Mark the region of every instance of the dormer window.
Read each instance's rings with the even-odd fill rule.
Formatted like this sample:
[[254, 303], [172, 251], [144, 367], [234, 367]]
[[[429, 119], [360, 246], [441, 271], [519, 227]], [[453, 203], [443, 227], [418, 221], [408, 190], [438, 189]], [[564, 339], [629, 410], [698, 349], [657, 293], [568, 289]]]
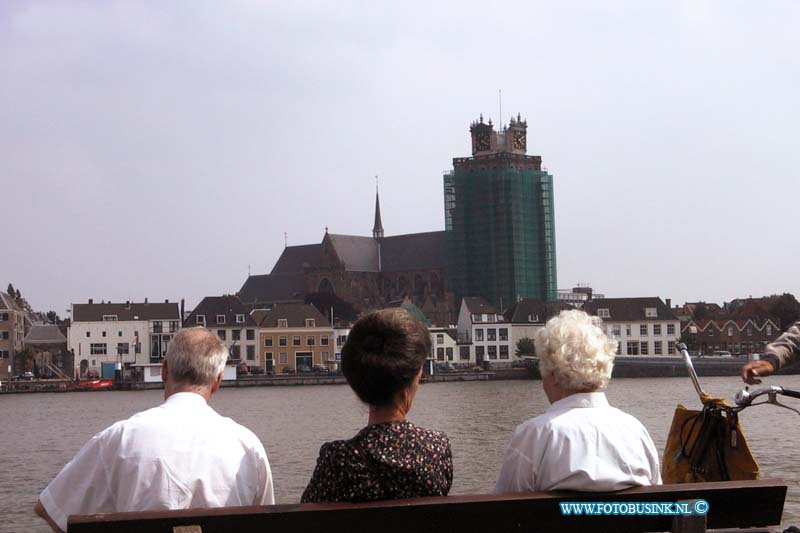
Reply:
[[599, 308], [598, 311], [598, 315], [596, 315], [600, 318], [610, 318], [610, 312], [608, 308]]
[[115, 315], [103, 315], [102, 320], [104, 322], [117, 322], [119, 316]]
[[206, 323], [205, 315], [196, 315], [196, 323], [205, 327]]
[[496, 315], [492, 314], [488, 314], [487, 317], [487, 321], [491, 323], [496, 321]]
[[278, 328], [288, 328], [288, 320], [286, 319], [278, 319]]
[[528, 322], [534, 323], [539, 322], [539, 319], [538, 314], [531, 314], [529, 315], [528, 316]]
[[305, 319], [305, 327], [308, 328], [314, 328], [315, 326], [315, 319]]
[[226, 319], [225, 315], [216, 315], [216, 324], [224, 324], [226, 323]]
[[482, 315], [480, 314], [474, 314], [473, 317], [473, 322], [478, 323], [482, 322]]
[[238, 323], [240, 324], [245, 322], [245, 315], [243, 314], [237, 314], [236, 317], [236, 323]]
[[646, 308], [645, 311], [645, 317], [648, 318], [655, 318], [658, 316], [657, 309], [655, 308]]

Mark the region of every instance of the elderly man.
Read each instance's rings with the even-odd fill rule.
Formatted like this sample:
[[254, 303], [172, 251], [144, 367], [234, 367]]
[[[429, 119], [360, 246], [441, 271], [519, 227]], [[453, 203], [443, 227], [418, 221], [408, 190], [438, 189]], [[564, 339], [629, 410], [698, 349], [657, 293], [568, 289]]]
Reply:
[[760, 376], [766, 376], [772, 374], [782, 367], [792, 364], [800, 358], [800, 322], [799, 320], [777, 339], [768, 345], [763, 356], [758, 360], [749, 362], [742, 367], [742, 379], [749, 384], [761, 384]]
[[549, 321], [534, 339], [544, 391], [551, 405], [546, 412], [519, 425], [513, 433], [496, 485], [496, 492], [569, 490], [584, 491], [615, 491], [629, 487], [661, 483], [659, 461], [657, 451], [647, 431], [636, 418], [610, 406], [602, 390], [610, 380], [617, 342], [607, 337], [600, 327], [600, 320], [581, 311], [565, 311]]
[[165, 402], [159, 406], [139, 413], [126, 420], [118, 422], [93, 437], [42, 492], [35, 509], [56, 531], [66, 531], [68, 515], [269, 504], [274, 504], [271, 470], [262, 443], [252, 432], [228, 418], [220, 416], [207, 403], [220, 386], [228, 354], [227, 349], [214, 334], [203, 328], [181, 330], [172, 341], [162, 365], [162, 376], [165, 386]]

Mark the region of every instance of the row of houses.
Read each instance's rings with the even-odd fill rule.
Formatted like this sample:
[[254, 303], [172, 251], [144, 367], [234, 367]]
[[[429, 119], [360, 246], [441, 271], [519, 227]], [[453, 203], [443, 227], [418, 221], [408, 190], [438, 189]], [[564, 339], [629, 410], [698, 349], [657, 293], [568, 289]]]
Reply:
[[[33, 349], [33, 359], [16, 366], [8, 363], [6, 374], [30, 369], [32, 363], [40, 371], [78, 377], [109, 375], [119, 368], [143, 380], [159, 380], [161, 362], [173, 337], [183, 327], [205, 327], [217, 334], [230, 351], [231, 363], [276, 373], [322, 369], [333, 371], [338, 369], [342, 348], [349, 333], [349, 325], [332, 321], [311, 304], [279, 303], [266, 308], [249, 308], [235, 295], [206, 297], [191, 311], [184, 311], [182, 302], [89, 302], [71, 305], [71, 320], [65, 336], [53, 325], [32, 323], [7, 295], [0, 293], [0, 363], [9, 360], [28, 343]], [[460, 303], [457, 324], [447, 327], [431, 326], [431, 363], [448, 363], [462, 366], [485, 365], [510, 365], [518, 358], [522, 339], [532, 339], [548, 320], [562, 311], [579, 307], [602, 320], [606, 332], [618, 341], [618, 354], [630, 356], [657, 356], [674, 355], [676, 345], [681, 339], [697, 352], [709, 353], [715, 350], [728, 350], [735, 354], [759, 352], [780, 334], [779, 326], [772, 319], [734, 319], [680, 320], [680, 308], [672, 309], [670, 301], [656, 297], [634, 298], [591, 298], [569, 301], [564, 298], [550, 302], [524, 298], [503, 312], [481, 298], [464, 298]], [[405, 308], [431, 325], [424, 312], [406, 299], [390, 304]]]

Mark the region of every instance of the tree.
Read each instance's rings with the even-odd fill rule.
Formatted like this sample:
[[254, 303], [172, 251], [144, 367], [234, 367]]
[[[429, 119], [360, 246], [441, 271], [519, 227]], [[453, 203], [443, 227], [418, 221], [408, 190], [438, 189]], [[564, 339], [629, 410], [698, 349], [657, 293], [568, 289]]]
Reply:
[[530, 356], [536, 356], [535, 345], [533, 340], [527, 337], [522, 337], [517, 343], [515, 354], [517, 357]]
[[790, 326], [800, 318], [800, 304], [793, 294], [787, 293], [782, 294], [782, 295], [775, 297], [769, 306], [768, 311], [770, 318], [777, 320], [782, 331], [786, 331]]
[[707, 304], [704, 302], [700, 302], [696, 304], [694, 311], [692, 315], [692, 320], [700, 320], [704, 319], [708, 317], [710, 313]]
[[56, 325], [61, 324], [62, 320], [56, 312], [52, 310], [51, 310], [46, 313], [46, 317], [48, 321]]

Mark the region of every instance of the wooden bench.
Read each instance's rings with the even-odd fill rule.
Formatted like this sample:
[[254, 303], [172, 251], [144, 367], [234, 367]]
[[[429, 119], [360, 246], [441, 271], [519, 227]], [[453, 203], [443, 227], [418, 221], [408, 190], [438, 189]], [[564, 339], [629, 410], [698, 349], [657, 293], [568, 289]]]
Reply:
[[[299, 504], [133, 513], [120, 513], [70, 517], [68, 533], [119, 532], [207, 533], [228, 532], [349, 532], [405, 533], [573, 531], [577, 530], [626, 532], [655, 531], [691, 532], [722, 528], [753, 528], [780, 524], [788, 485], [781, 480], [741, 481], [640, 487], [613, 493], [525, 493], [437, 497], [362, 503]], [[676, 517], [667, 516], [563, 516], [558, 502], [675, 502], [703, 499], [710, 505], [707, 516]]]

